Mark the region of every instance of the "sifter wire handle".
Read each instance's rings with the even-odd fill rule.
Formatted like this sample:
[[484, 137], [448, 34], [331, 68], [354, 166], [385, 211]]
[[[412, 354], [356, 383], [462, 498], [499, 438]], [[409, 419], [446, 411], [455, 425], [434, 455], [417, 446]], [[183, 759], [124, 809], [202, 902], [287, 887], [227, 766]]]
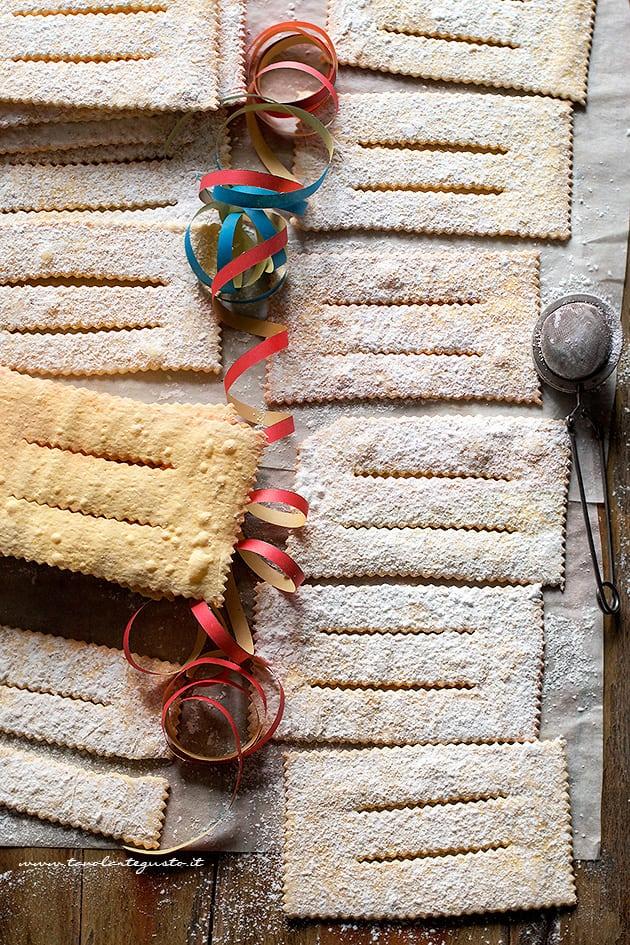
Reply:
[[[576, 407], [566, 419], [567, 430], [569, 434], [589, 549], [597, 587], [596, 598], [601, 611], [606, 615], [614, 615], [618, 613], [620, 605], [620, 596], [616, 585], [610, 509], [608, 499], [606, 476], [606, 465], [603, 439], [593, 420], [581, 404], [580, 392], [578, 389], [578, 399]], [[607, 550], [610, 573], [610, 581], [603, 579], [598, 561], [593, 533], [590, 520], [578, 448], [576, 422], [578, 416], [583, 417], [592, 429], [599, 448], [600, 464], [603, 488]]]

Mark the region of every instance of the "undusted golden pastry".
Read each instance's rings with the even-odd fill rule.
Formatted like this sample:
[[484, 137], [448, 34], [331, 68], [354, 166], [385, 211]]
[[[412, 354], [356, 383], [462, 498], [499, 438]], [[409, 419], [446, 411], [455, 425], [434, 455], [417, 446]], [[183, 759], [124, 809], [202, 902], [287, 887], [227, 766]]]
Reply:
[[101, 577], [158, 597], [180, 595], [217, 603], [222, 600], [224, 584], [265, 437], [240, 421], [232, 407], [220, 405], [148, 404], [20, 375], [2, 368], [0, 372], [0, 553]]

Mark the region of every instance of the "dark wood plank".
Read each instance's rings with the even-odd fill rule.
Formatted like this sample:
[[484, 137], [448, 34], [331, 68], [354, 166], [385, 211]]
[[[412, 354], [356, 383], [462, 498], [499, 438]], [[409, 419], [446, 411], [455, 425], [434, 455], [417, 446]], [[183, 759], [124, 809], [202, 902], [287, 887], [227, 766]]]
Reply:
[[[80, 941], [81, 945], [188, 945], [206, 945], [209, 938], [215, 870], [214, 860], [205, 859], [200, 865], [163, 865], [137, 855], [133, 858], [146, 866], [144, 870], [129, 865], [126, 853], [91, 850], [84, 853]], [[189, 861], [190, 857], [182, 854], [174, 859]]]
[[[621, 589], [621, 613], [618, 622], [608, 621], [605, 638], [604, 737], [604, 783], [602, 809], [602, 828], [603, 856], [599, 875], [600, 881], [597, 897], [593, 904], [604, 921], [608, 941], [621, 944], [630, 942], [630, 898], [628, 894], [628, 878], [630, 874], [630, 814], [628, 802], [628, 786], [630, 774], [630, 727], [628, 723], [628, 707], [630, 703], [630, 588], [628, 582], [630, 544], [630, 254], [629, 250], [626, 274], [623, 310], [624, 346], [618, 377], [617, 391], [611, 431], [611, 446], [608, 465], [608, 478], [618, 576]], [[575, 937], [576, 945], [587, 942], [586, 936]]]
[[32, 848], [6, 848], [0, 850], [0, 945], [50, 945], [55, 942], [61, 945], [80, 945], [81, 885], [82, 874], [81, 851]]
[[124, 852], [95, 850], [17, 849], [0, 850], [0, 945], [142, 945], [207, 945], [210, 929], [215, 868], [214, 860], [205, 860], [199, 865], [185, 865], [193, 858], [181, 856], [184, 865], [166, 866], [144, 859], [145, 869], [127, 865], [127, 856]]

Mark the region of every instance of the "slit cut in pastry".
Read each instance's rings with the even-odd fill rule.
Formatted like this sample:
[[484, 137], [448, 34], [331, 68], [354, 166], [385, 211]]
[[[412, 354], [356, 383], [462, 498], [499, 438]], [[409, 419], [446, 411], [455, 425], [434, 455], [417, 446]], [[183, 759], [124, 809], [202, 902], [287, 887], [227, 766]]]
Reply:
[[[48, 220], [0, 226], [0, 364], [30, 374], [82, 375], [144, 371], [150, 369], [220, 371], [220, 336], [209, 299], [202, 293], [184, 257], [183, 228], [161, 224], [134, 227], [128, 224]], [[211, 237], [207, 227], [204, 244], [217, 243]]]
[[308, 744], [323, 742], [388, 745], [442, 742], [521, 741], [538, 737], [543, 649], [543, 609], [541, 588], [488, 588], [399, 585], [363, 586], [305, 586], [292, 598], [262, 585], [258, 587], [256, 614], [256, 653], [269, 662], [280, 677], [286, 693], [286, 709], [276, 738]]
[[291, 916], [309, 918], [372, 919], [411, 919], [432, 915], [450, 915], [541, 908], [574, 904], [575, 896], [567, 774], [562, 741], [555, 740], [512, 745], [439, 745], [357, 750], [288, 751], [285, 757], [286, 814], [284, 846], [284, 910]]
[[219, 604], [264, 442], [263, 435], [239, 421], [232, 407], [220, 405], [148, 404], [20, 375], [2, 368], [0, 372], [0, 454], [3, 475], [0, 481], [0, 553], [99, 577], [157, 597], [185, 596]]
[[[18, 102], [0, 101], [0, 130], [4, 131], [30, 125], [37, 125], [50, 122], [73, 122], [92, 121], [112, 114], [106, 109], [78, 108], [68, 109], [64, 107], [26, 104]], [[152, 113], [146, 110], [136, 111], [130, 109], [125, 111], [125, 117], [146, 117]]]
[[[0, 626], [0, 732], [105, 756], [133, 759], [162, 759], [171, 757], [161, 729], [160, 714], [164, 682], [149, 675], [143, 675], [130, 666], [120, 650], [42, 633]], [[178, 666], [143, 657], [142, 662], [150, 671], [164, 675], [177, 672]]]
[[329, 0], [328, 27], [341, 62], [348, 65], [433, 79], [523, 90], [585, 103], [588, 65], [595, 11], [595, 0], [530, 0], [519, 3], [491, 0], [441, 0], [439, 7], [427, 0]]
[[476, 582], [559, 585], [563, 582], [566, 505], [570, 460], [568, 437], [564, 421], [465, 415], [355, 420], [343, 419], [309, 436], [301, 445], [295, 489], [310, 502], [309, 520], [299, 534], [289, 536], [287, 547], [308, 577], [407, 576]]
[[0, 743], [0, 805], [14, 811], [62, 825], [108, 836], [145, 849], [154, 849], [159, 847], [169, 789], [168, 781], [160, 777], [149, 776], [131, 777], [115, 772], [97, 773], [75, 764], [58, 763], [38, 752], [18, 750]]
[[360, 399], [464, 400], [469, 399], [540, 403], [540, 387], [531, 356], [531, 334], [539, 312], [539, 257], [537, 253], [502, 253], [460, 249], [440, 250], [421, 249], [390, 253], [328, 253], [324, 265], [318, 253], [294, 256], [287, 287], [270, 300], [270, 317], [288, 326], [291, 347], [267, 362], [266, 394], [269, 405]]
[[[344, 94], [339, 97], [339, 111], [330, 129], [337, 143], [332, 172], [318, 192], [310, 199], [306, 214], [297, 221], [306, 230], [358, 229], [568, 239], [570, 235], [572, 124], [571, 104], [551, 98], [433, 91]], [[296, 143], [294, 172], [299, 180], [315, 180], [321, 171], [322, 153], [310, 138]]]
[[202, 111], [218, 108], [221, 98], [236, 88], [241, 92], [244, 86], [243, 65], [244, 23], [242, 0], [162, 0], [150, 3], [140, 0], [5, 0], [0, 17], [0, 84], [5, 100], [41, 105], [88, 108]]
[[[81, 122], [69, 114], [64, 121], [20, 124], [4, 129], [0, 141], [0, 160], [4, 166], [9, 163], [62, 164], [86, 163], [85, 153], [97, 164], [100, 157], [103, 163], [112, 162], [116, 147], [119, 161], [125, 155], [128, 160], [167, 158], [175, 146], [192, 140], [193, 123], [184, 121], [183, 114], [145, 115], [141, 113], [132, 114], [108, 115], [95, 112]], [[169, 140], [172, 133], [176, 140], [170, 145]]]
[[137, 119], [101, 117], [89, 122], [63, 125], [49, 123], [12, 129], [4, 146], [6, 150], [0, 157], [0, 222], [20, 226], [33, 221], [38, 212], [64, 213], [60, 218], [65, 224], [85, 215], [83, 211], [92, 211], [90, 218], [99, 222], [110, 222], [112, 218], [126, 220], [179, 222], [186, 225], [199, 206], [198, 193], [200, 175], [214, 162], [217, 150], [223, 167], [229, 164], [229, 142], [223, 125], [224, 115], [220, 112], [207, 116], [187, 117], [179, 124], [176, 116], [147, 116]]

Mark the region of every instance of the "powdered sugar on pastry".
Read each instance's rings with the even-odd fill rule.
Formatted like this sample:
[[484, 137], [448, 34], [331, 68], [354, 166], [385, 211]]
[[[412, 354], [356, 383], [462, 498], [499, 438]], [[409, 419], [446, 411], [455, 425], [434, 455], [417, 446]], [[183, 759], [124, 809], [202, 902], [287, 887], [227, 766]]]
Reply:
[[506, 3], [502, 0], [440, 0], [439, 5], [425, 0], [329, 0], [328, 27], [341, 63], [426, 78], [518, 89], [585, 102], [587, 72], [596, 0], [530, 0], [526, 3]]
[[[190, 118], [169, 143], [168, 132], [161, 142], [155, 141], [164, 125], [164, 117], [155, 116], [138, 123], [137, 134], [122, 129], [120, 119], [108, 118], [67, 129], [69, 137], [58, 134], [54, 124], [40, 125], [32, 146], [38, 148], [36, 155], [19, 151], [0, 162], [0, 212], [2, 221], [19, 224], [33, 221], [28, 215], [34, 211], [74, 211], [61, 217], [64, 222], [77, 222], [76, 210], [99, 210], [98, 222], [110, 222], [113, 212], [118, 217], [135, 221], [179, 221], [187, 225], [191, 217], [200, 205], [198, 198], [199, 177], [214, 161], [217, 148], [223, 165], [229, 164], [229, 145], [223, 125], [223, 112], [207, 116]], [[13, 136], [13, 144], [18, 147], [23, 134], [16, 131]], [[176, 120], [171, 116], [168, 126], [173, 132]]]
[[[0, 129], [7, 129], [27, 125], [35, 125], [48, 122], [74, 122], [89, 121], [105, 117], [109, 114], [107, 109], [75, 108], [69, 109], [57, 106], [37, 105], [14, 102], [0, 102]], [[129, 110], [125, 112], [126, 117], [144, 117], [150, 113], [146, 110], [139, 111]]]
[[[177, 137], [179, 143], [191, 140], [194, 123], [184, 121], [181, 114], [141, 115], [100, 115], [95, 113], [91, 119], [77, 122], [69, 113], [65, 121], [18, 125], [4, 130], [0, 139], [0, 152], [6, 163], [8, 156], [15, 160], [25, 160], [29, 155], [34, 164], [39, 160], [51, 164], [49, 154], [60, 155], [64, 152], [81, 152], [87, 149], [104, 149], [101, 156], [105, 158], [112, 155], [112, 148], [145, 145], [164, 157], [168, 155], [166, 144], [170, 134], [177, 128], [182, 128]], [[141, 152], [132, 152], [138, 159]]]
[[42, 633], [0, 626], [0, 730], [7, 733], [102, 755], [133, 759], [154, 758], [171, 758], [159, 722], [165, 675], [178, 671], [178, 666], [144, 658], [140, 662], [152, 672], [162, 674], [163, 679], [141, 674], [129, 665], [121, 651]]
[[566, 498], [570, 461], [568, 437], [564, 421], [509, 417], [437, 416], [354, 420], [340, 420], [302, 441], [295, 489], [310, 502], [308, 524], [288, 538], [287, 549], [309, 577], [394, 575], [480, 582], [561, 584], [563, 579]]
[[[147, 369], [220, 371], [219, 331], [209, 300], [202, 292], [184, 257], [183, 227], [161, 224], [132, 226], [124, 223], [49, 219], [44, 215], [36, 221], [0, 227], [0, 363], [23, 372], [74, 375], [143, 371]], [[211, 233], [206, 232], [206, 246], [212, 244]]]
[[3, 476], [0, 486], [0, 550], [6, 554], [100, 577], [157, 596], [186, 596], [216, 604], [222, 600], [225, 580], [265, 437], [239, 421], [232, 407], [219, 405], [149, 404], [23, 376], [0, 368], [0, 448]]
[[288, 752], [285, 757], [286, 801], [284, 864], [284, 909], [289, 915], [308, 918], [411, 919], [428, 915], [453, 915], [551, 907], [575, 903], [567, 774], [562, 741], [556, 740], [515, 745], [442, 745], [343, 751]]
[[[37, 104], [120, 109], [179, 110], [191, 111], [214, 109], [219, 105], [218, 59], [219, 55], [218, 28], [219, 4], [208, 0], [173, 0], [150, 4], [128, 0], [114, 4], [109, 0], [65, 0], [52, 4], [43, 0], [4, 0], [0, 22], [0, 85], [4, 99]], [[230, 25], [238, 31], [238, 21]]]
[[286, 709], [276, 737], [297, 742], [346, 742], [358, 744], [394, 744], [461, 741], [525, 740], [537, 737], [543, 650], [542, 601], [541, 588], [458, 588], [399, 584], [390, 586], [303, 586], [297, 595], [288, 596], [261, 584], [257, 592], [256, 653], [274, 667], [286, 691]]
[[[227, 97], [243, 92], [245, 88], [245, 0], [218, 0], [217, 16], [219, 53], [217, 65], [217, 93], [220, 103]], [[46, 122], [87, 122], [103, 118], [108, 112], [116, 114], [108, 104], [97, 109], [10, 102], [0, 102], [0, 129]], [[115, 9], [124, 13], [124, 4], [117, 0], [90, 0], [88, 5], [91, 11], [107, 12], [112, 16]], [[154, 8], [161, 5], [166, 6], [166, 0], [156, 4], [155, 0], [130, 0], [128, 13], [156, 12]], [[125, 109], [125, 119], [144, 119], [151, 111], [146, 109]], [[30, 11], [37, 9], [38, 3]], [[167, 117], [172, 122], [172, 114]]]
[[38, 753], [18, 750], [0, 743], [0, 804], [17, 812], [114, 838], [147, 849], [159, 847], [169, 786], [165, 779], [151, 776], [129, 777], [116, 773], [98, 774], [78, 765], [58, 763]]
[[[572, 109], [568, 103], [548, 98], [433, 91], [350, 94], [340, 95], [339, 112], [331, 128], [337, 146], [330, 175], [314, 196], [300, 224], [306, 229], [323, 230], [352, 228], [567, 239], [570, 235]], [[321, 172], [322, 154], [309, 137], [297, 141], [294, 171], [299, 180], [315, 180]]]
[[229, 97], [242, 94], [246, 91], [245, 54], [246, 30], [245, 26], [246, 16], [246, 0], [218, 0], [218, 22], [219, 34], [218, 39], [220, 51], [218, 63], [218, 92], [220, 102]]
[[540, 403], [539, 384], [531, 356], [531, 335], [539, 310], [539, 254], [486, 252], [460, 249], [440, 250], [417, 249], [398, 253], [330, 253], [324, 258], [316, 254], [294, 255], [286, 287], [270, 299], [270, 318], [283, 322], [289, 330], [291, 346], [267, 362], [267, 399], [270, 404], [355, 399], [487, 399]]

